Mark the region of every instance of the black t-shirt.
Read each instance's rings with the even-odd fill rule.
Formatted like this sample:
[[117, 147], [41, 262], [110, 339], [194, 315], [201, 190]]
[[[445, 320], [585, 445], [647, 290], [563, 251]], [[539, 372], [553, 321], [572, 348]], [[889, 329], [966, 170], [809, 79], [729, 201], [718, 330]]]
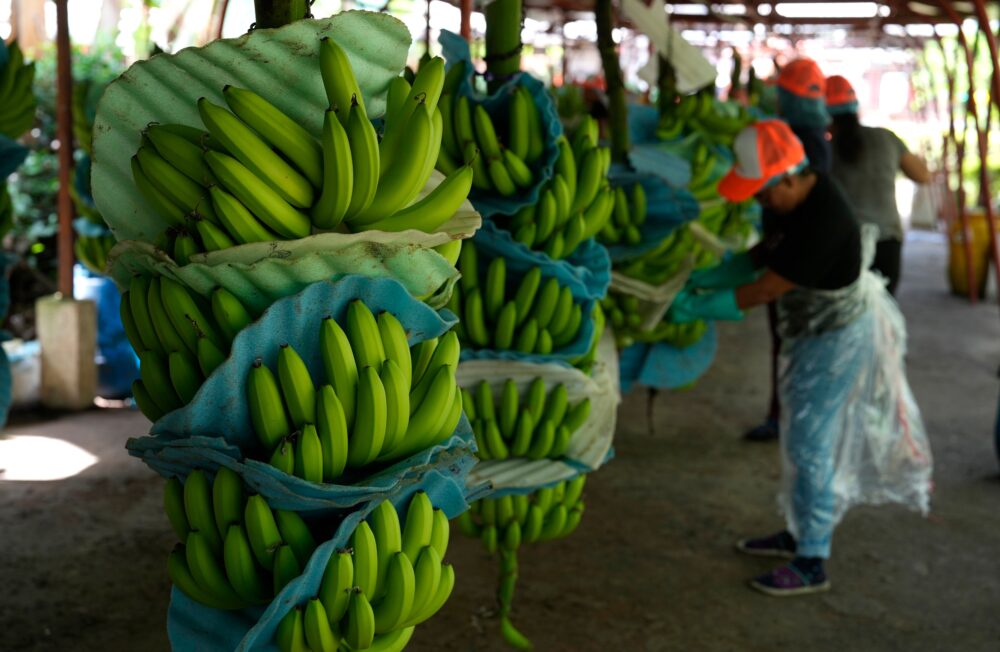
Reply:
[[842, 190], [828, 175], [816, 171], [816, 183], [804, 202], [789, 214], [779, 215], [766, 211], [764, 215], [765, 233], [762, 241], [750, 253], [758, 265], [768, 268], [798, 286], [811, 289], [832, 290], [848, 286], [859, 278], [861, 263], [861, 245], [860, 226]]
[[811, 168], [824, 173], [830, 173], [832, 166], [832, 149], [830, 141], [826, 138], [826, 130], [822, 128], [816, 128], [790, 125], [793, 132], [802, 143]]

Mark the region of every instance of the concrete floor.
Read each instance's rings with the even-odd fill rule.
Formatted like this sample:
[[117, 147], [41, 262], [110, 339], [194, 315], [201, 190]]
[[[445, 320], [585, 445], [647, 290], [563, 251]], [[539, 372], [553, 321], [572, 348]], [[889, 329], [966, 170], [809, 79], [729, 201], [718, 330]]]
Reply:
[[[732, 553], [732, 544], [738, 537], [770, 532], [781, 526], [772, 501], [779, 474], [776, 445], [742, 443], [740, 433], [762, 416], [766, 399], [767, 340], [763, 314], [753, 314], [745, 323], [722, 325], [717, 363], [691, 391], [657, 396], [651, 425], [646, 419], [646, 393], [637, 391], [624, 399], [616, 441], [617, 458], [587, 482], [587, 511], [579, 531], [567, 540], [522, 549], [515, 622], [540, 650], [586, 652], [611, 649], [749, 651], [795, 648], [819, 651], [990, 651], [1000, 649], [1000, 547], [998, 467], [992, 440], [1000, 346], [995, 303], [971, 307], [947, 294], [944, 281], [944, 241], [924, 234], [908, 242], [900, 300], [910, 329], [909, 377], [931, 433], [936, 465], [933, 511], [928, 519], [894, 507], [856, 509], [838, 527], [829, 571], [835, 588], [828, 594], [782, 601], [752, 593], [744, 582], [771, 564]], [[0, 482], [0, 650], [153, 651], [168, 649], [164, 624], [168, 586], [164, 561], [174, 539], [160, 508], [162, 481], [123, 451], [125, 438], [145, 432], [145, 420], [128, 410], [106, 410], [42, 421], [19, 415], [5, 435], [38, 435], [71, 441], [100, 459], [76, 477], [52, 482]], [[417, 629], [411, 651], [503, 651], [492, 609], [496, 567], [478, 544], [454, 534], [449, 554], [460, 579], [454, 596], [438, 617]]]

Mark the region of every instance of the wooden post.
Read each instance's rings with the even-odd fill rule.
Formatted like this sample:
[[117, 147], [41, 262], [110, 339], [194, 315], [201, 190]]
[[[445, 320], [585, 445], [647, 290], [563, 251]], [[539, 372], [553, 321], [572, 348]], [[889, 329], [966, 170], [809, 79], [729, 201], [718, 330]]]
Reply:
[[461, 12], [460, 33], [462, 37], [471, 43], [472, 38], [471, 31], [472, 0], [461, 0], [460, 10]]
[[[957, 55], [953, 65], [949, 66], [949, 57], [942, 41], [939, 36], [936, 40], [942, 54], [947, 84], [949, 115], [949, 133], [946, 137], [946, 143], [950, 141], [954, 145], [955, 155], [955, 171], [957, 179], [957, 185], [954, 196], [955, 202], [955, 216], [960, 221], [967, 281], [967, 290], [970, 303], [975, 304], [978, 300], [978, 294], [976, 289], [971, 238], [971, 233], [965, 208], [965, 199], [963, 182], [962, 178], [964, 157], [964, 131], [962, 141], [959, 140], [956, 128], [956, 119], [955, 86], [958, 69]], [[950, 182], [946, 176], [946, 186], [950, 191]]]
[[425, 35], [426, 53], [429, 58], [431, 55], [431, 8], [432, 0], [427, 0], [426, 4], [425, 23]]
[[627, 163], [630, 146], [629, 141], [626, 100], [620, 65], [612, 35], [613, 18], [611, 0], [596, 0], [595, 11], [598, 44], [604, 71], [609, 102], [609, 131], [611, 139], [611, 154], [614, 161], [620, 163]]
[[256, 28], [271, 28], [283, 26], [304, 18], [309, 13], [309, 5], [308, 0], [255, 0]]
[[67, 0], [55, 0], [57, 23], [56, 43], [57, 47], [57, 135], [59, 142], [58, 158], [59, 162], [57, 206], [58, 224], [57, 249], [58, 261], [58, 290], [65, 299], [73, 299], [74, 236], [72, 223], [74, 214], [74, 208], [70, 193], [73, 163], [72, 96], [72, 76], [70, 42], [69, 37]]
[[[1000, 287], [1000, 251], [997, 247], [997, 238], [995, 218], [992, 202], [992, 198], [988, 196], [989, 181], [988, 162], [988, 135], [984, 129], [980, 127], [976, 106], [975, 95], [975, 57], [962, 28], [962, 18], [956, 13], [948, 0], [938, 0], [941, 6], [949, 17], [958, 27], [958, 36], [966, 57], [969, 88], [968, 99], [968, 112], [972, 117], [977, 136], [980, 165], [980, 195], [986, 194], [986, 201], [982, 201], [990, 235], [991, 256], [993, 260], [999, 289]], [[985, 30], [989, 33], [990, 29], [988, 21], [985, 26]], [[975, 291], [970, 289], [971, 294]]]

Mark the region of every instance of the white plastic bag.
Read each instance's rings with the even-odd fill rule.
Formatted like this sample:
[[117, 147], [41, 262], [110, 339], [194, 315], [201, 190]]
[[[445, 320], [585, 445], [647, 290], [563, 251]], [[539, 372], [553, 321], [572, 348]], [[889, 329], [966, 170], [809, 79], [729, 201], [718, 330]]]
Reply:
[[612, 292], [636, 297], [639, 301], [639, 313], [642, 320], [638, 327], [639, 331], [647, 331], [655, 327], [664, 317], [677, 294], [683, 289], [689, 277], [693, 267], [693, 258], [689, 255], [682, 262], [676, 273], [661, 285], [652, 285], [617, 272], [613, 271], [609, 291]]

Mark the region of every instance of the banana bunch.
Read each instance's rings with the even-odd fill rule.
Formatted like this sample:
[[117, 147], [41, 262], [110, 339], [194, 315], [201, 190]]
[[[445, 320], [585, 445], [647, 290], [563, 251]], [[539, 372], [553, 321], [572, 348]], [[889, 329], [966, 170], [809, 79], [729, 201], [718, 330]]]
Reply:
[[560, 482], [554, 486], [541, 489], [530, 495], [509, 495], [494, 499], [482, 499], [473, 503], [469, 511], [462, 513], [457, 519], [460, 531], [467, 536], [481, 539], [489, 554], [500, 553], [501, 575], [497, 595], [499, 605], [501, 633], [507, 643], [518, 649], [533, 650], [531, 642], [511, 623], [510, 615], [518, 574], [517, 551], [521, 544], [563, 538], [572, 533], [580, 523], [584, 508], [582, 494], [586, 476], [580, 475], [572, 480]]
[[608, 319], [621, 346], [620, 340], [622, 336], [639, 330], [642, 322], [642, 317], [640, 313], [640, 303], [637, 296], [622, 293], [610, 292], [601, 300], [601, 304]]
[[409, 347], [405, 330], [396, 317], [387, 311], [375, 316], [360, 299], [349, 304], [343, 326], [331, 317], [323, 319], [318, 340], [327, 383], [316, 386], [302, 357], [289, 345], [282, 346], [277, 359], [276, 374], [258, 359], [248, 373], [247, 396], [252, 425], [269, 463], [287, 473], [316, 483], [336, 481], [348, 470], [400, 459], [447, 439], [454, 431], [462, 415], [462, 396], [456, 385], [455, 374], [459, 358], [459, 339], [453, 331]]
[[678, 272], [687, 256], [692, 255], [699, 256], [703, 250], [700, 244], [695, 240], [687, 226], [681, 226], [674, 230], [653, 249], [625, 264], [616, 270], [626, 276], [654, 285], [660, 285]]
[[121, 298], [120, 315], [127, 336], [140, 361], [140, 377], [132, 385], [133, 395], [140, 410], [152, 421], [191, 402], [204, 380], [227, 358], [231, 343], [237, 333], [255, 319], [233, 294], [221, 287], [213, 291], [211, 298], [207, 300], [168, 277], [135, 275]]
[[690, 95], [679, 96], [671, 106], [671, 111], [661, 114], [657, 134], [661, 140], [674, 140], [688, 133], [696, 132], [702, 135], [711, 142], [731, 147], [736, 134], [754, 120], [746, 108], [732, 101], [724, 102], [715, 100], [712, 87], [708, 87], [698, 92]]
[[532, 494], [508, 495], [497, 498], [485, 498], [474, 502], [467, 511], [457, 517], [457, 524], [463, 534], [472, 538], [481, 538], [487, 551], [492, 555], [499, 550], [514, 552], [524, 543], [532, 543], [561, 538], [570, 535], [579, 524], [584, 508], [582, 495], [587, 476], [582, 474], [571, 480], [561, 482], [551, 487], [542, 488]]
[[90, 270], [96, 274], [104, 274], [107, 263], [108, 254], [116, 242], [112, 235], [108, 234], [100, 237], [79, 236], [75, 239], [74, 250], [76, 258]]
[[404, 516], [388, 501], [381, 502], [355, 530], [349, 547], [336, 551], [325, 569], [318, 594], [305, 605], [295, 607], [281, 620], [276, 633], [276, 644], [282, 652], [330, 652], [364, 650], [396, 652], [405, 648], [416, 626], [433, 616], [447, 601], [454, 587], [455, 575], [453, 566], [442, 562], [447, 550], [450, 534], [449, 522], [443, 511], [433, 506], [427, 494], [421, 491], [414, 494]]
[[525, 88], [518, 86], [512, 90], [507, 101], [507, 125], [502, 141], [492, 118], [483, 106], [463, 95], [455, 97], [463, 66], [452, 66], [439, 107], [443, 115], [444, 132], [436, 163], [437, 168], [449, 176], [465, 165], [473, 168], [472, 186], [481, 192], [508, 197], [530, 188], [536, 180], [532, 167], [538, 162], [544, 151], [544, 134], [539, 111], [530, 94]]
[[589, 418], [591, 405], [589, 397], [570, 406], [566, 388], [562, 383], [549, 390], [542, 377], [533, 380], [523, 396], [514, 380], [508, 379], [503, 383], [498, 406], [495, 400], [492, 385], [485, 379], [475, 387], [475, 397], [468, 389], [462, 388], [464, 410], [473, 427], [479, 451], [478, 455], [482, 460], [524, 457], [531, 459], [556, 459], [565, 454], [573, 434]]
[[[583, 317], [582, 306], [575, 301], [569, 288], [561, 285], [554, 276], [543, 281], [540, 268], [535, 267], [521, 277], [518, 284], [507, 278], [505, 258], [497, 257], [486, 263], [486, 278], [480, 283], [478, 255], [474, 243], [468, 242], [463, 246], [459, 255], [458, 268], [462, 276], [451, 297], [447, 307], [463, 319], [458, 330], [463, 344], [478, 348], [489, 348], [547, 355], [573, 342], [579, 331]], [[508, 293], [508, 285], [513, 291]]]
[[637, 338], [638, 341], [649, 342], [665, 342], [677, 348], [686, 348], [700, 341], [707, 331], [708, 323], [702, 320], [685, 324], [676, 324], [665, 322], [659, 323], [654, 329], [643, 335], [641, 339]]
[[555, 164], [554, 175], [541, 190], [538, 202], [526, 206], [509, 218], [505, 227], [512, 233], [515, 240], [534, 250], [543, 251], [550, 257], [558, 260], [572, 255], [579, 245], [606, 229], [615, 210], [615, 194], [611, 192], [607, 177], [611, 161], [610, 149], [598, 146], [598, 124], [588, 115], [574, 134], [573, 143], [562, 135], [557, 141], [559, 154]]
[[330, 108], [325, 112], [322, 135], [319, 141], [277, 107], [252, 90], [227, 85], [222, 90], [228, 109], [201, 97], [196, 104], [205, 130], [181, 124], [151, 124], [146, 127], [137, 153], [132, 160], [133, 181], [149, 205], [172, 228], [163, 236], [177, 259], [247, 243], [302, 238], [316, 230], [332, 230], [344, 225], [352, 231], [416, 229], [431, 232], [450, 219], [466, 199], [474, 177], [471, 166], [460, 166], [424, 198], [419, 196], [433, 171], [441, 144], [443, 119], [437, 104], [444, 81], [444, 61], [437, 57], [419, 70], [412, 87], [400, 76], [390, 99], [381, 142], [366, 112], [357, 80], [344, 51], [328, 37], [321, 42], [319, 65]]
[[606, 244], [613, 244], [624, 243], [630, 245], [637, 245], [642, 241], [641, 227], [645, 222], [647, 215], [647, 200], [644, 188], [640, 183], [636, 183], [627, 191], [623, 186], [614, 187], [614, 208], [611, 219], [607, 221], [599, 234], [599, 239]]
[[34, 123], [37, 103], [32, 87], [35, 76], [35, 63], [25, 63], [23, 54], [16, 40], [6, 46], [8, 56], [6, 64], [0, 71], [0, 134], [15, 140], [29, 130]]
[[193, 470], [183, 482], [175, 477], [168, 479], [164, 491], [164, 508], [173, 529], [181, 541], [168, 556], [168, 573], [174, 585], [192, 599], [209, 607], [220, 609], [238, 609], [270, 603], [287, 583], [301, 574], [317, 545], [309, 527], [296, 512], [271, 509], [261, 495], [246, 496], [242, 481], [234, 471], [222, 466], [211, 482], [204, 470]]

